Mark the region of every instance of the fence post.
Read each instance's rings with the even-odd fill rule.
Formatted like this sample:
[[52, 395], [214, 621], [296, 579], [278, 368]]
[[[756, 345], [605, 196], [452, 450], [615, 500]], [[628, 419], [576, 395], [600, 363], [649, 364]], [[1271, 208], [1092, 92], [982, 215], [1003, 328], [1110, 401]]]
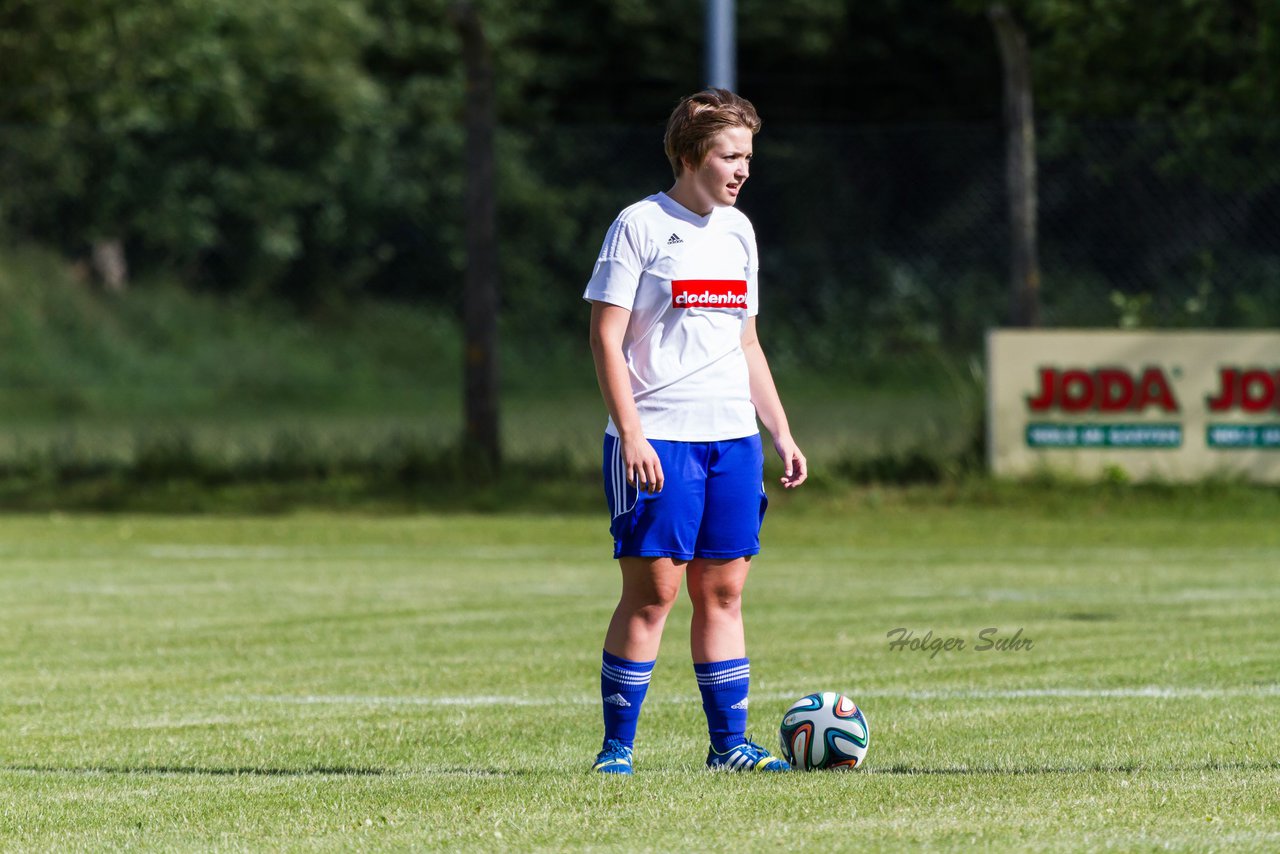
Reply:
[[472, 3], [463, 0], [452, 7], [450, 16], [461, 37], [466, 80], [464, 118], [466, 134], [466, 249], [467, 261], [464, 302], [464, 449], [485, 473], [496, 471], [501, 463], [498, 391], [499, 363], [498, 342], [499, 289], [496, 253], [496, 206], [494, 180], [494, 138], [493, 71], [490, 51], [480, 19]]
[[1040, 327], [1040, 272], [1038, 263], [1036, 142], [1029, 52], [1025, 30], [1002, 3], [989, 6], [988, 16], [994, 28], [1002, 60], [1006, 143], [1006, 190], [1009, 208], [1010, 248], [1011, 323], [1020, 327]]

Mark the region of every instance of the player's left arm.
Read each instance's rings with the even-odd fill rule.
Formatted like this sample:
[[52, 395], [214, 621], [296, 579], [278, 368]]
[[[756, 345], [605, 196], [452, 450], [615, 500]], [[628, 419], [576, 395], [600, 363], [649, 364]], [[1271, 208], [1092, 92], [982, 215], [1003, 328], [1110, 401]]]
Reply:
[[761, 421], [772, 437], [775, 448], [784, 465], [784, 475], [780, 481], [785, 488], [795, 488], [807, 479], [807, 461], [791, 434], [786, 414], [777, 391], [767, 360], [760, 345], [756, 330], [756, 317], [748, 317], [741, 339], [749, 373], [751, 400]]

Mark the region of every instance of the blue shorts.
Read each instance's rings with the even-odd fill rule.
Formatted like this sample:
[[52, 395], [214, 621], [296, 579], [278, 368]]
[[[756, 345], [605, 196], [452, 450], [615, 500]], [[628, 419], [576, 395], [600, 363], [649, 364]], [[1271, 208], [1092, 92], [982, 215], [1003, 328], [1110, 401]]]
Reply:
[[760, 552], [759, 533], [768, 502], [763, 486], [763, 454], [760, 434], [732, 440], [707, 442], [649, 440], [661, 462], [665, 487], [654, 495], [627, 485], [617, 438], [606, 434], [604, 442], [604, 484], [612, 521], [610, 529], [615, 542], [614, 556], [667, 557], [679, 560], [702, 558], [725, 560], [754, 555]]

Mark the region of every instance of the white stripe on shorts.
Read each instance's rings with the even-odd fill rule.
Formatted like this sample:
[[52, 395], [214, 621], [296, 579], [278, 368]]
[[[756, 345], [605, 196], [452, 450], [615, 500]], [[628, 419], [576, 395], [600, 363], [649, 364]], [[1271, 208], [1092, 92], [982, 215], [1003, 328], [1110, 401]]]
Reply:
[[613, 504], [612, 519], [631, 512], [638, 502], [638, 488], [635, 497], [629, 506], [624, 507], [628, 487], [624, 462], [621, 453], [621, 440], [615, 437], [612, 456]]

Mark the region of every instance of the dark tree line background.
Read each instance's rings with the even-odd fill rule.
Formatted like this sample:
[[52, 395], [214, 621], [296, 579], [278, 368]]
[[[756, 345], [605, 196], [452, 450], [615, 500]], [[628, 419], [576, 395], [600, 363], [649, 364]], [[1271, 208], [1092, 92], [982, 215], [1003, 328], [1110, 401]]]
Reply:
[[[464, 71], [452, 0], [205, 0], [0, 0], [0, 223], [5, 239], [53, 245], [70, 259], [97, 260], [100, 276], [117, 287], [148, 271], [176, 276], [192, 288], [288, 300], [307, 312], [370, 296], [426, 302], [459, 314], [464, 273]], [[976, 347], [983, 327], [1006, 321], [1007, 222], [999, 189], [1003, 159], [1000, 57], [984, 0], [788, 0], [738, 0], [738, 89], [756, 103], [765, 121], [753, 189], [742, 200], [760, 232], [783, 355], [812, 360], [873, 356], [915, 346]], [[1280, 5], [1266, 0], [1212, 0], [1143, 4], [1120, 0], [1012, 0], [1004, 4], [1029, 38], [1042, 179], [1046, 323], [1151, 322], [1260, 325], [1280, 322], [1276, 212]], [[477, 0], [473, 3], [493, 54], [499, 268], [508, 334], [580, 329], [580, 291], [605, 227], [620, 206], [669, 184], [661, 127], [675, 100], [702, 85], [703, 7], [690, 0]], [[1162, 219], [1182, 206], [1184, 219]]]

